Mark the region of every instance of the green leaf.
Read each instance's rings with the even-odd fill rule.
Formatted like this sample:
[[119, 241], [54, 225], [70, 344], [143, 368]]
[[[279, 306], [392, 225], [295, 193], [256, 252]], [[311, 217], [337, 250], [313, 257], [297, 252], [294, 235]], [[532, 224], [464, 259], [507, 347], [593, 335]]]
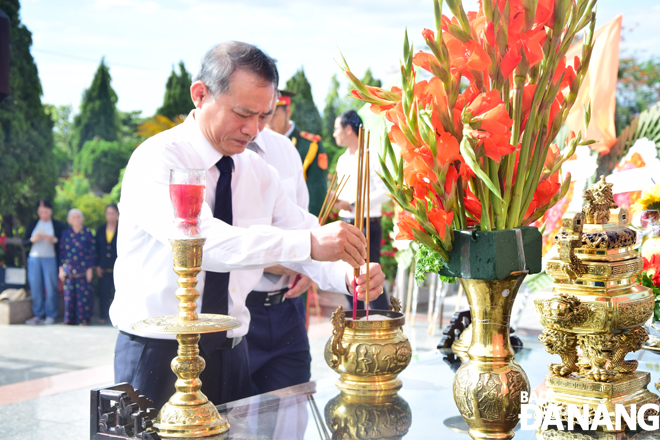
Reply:
[[[419, 243], [419, 247], [415, 259], [415, 278], [418, 285], [422, 285], [426, 278], [427, 273], [438, 273], [445, 266], [441, 254], [421, 243]], [[456, 279], [452, 277], [439, 276], [443, 282], [456, 283]]]
[[495, 197], [502, 201], [504, 201], [497, 186], [491, 181], [489, 177], [481, 168], [476, 158], [476, 154], [469, 141], [468, 136], [464, 136], [460, 146], [460, 151], [466, 161], [466, 162], [475, 173], [484, 183]]

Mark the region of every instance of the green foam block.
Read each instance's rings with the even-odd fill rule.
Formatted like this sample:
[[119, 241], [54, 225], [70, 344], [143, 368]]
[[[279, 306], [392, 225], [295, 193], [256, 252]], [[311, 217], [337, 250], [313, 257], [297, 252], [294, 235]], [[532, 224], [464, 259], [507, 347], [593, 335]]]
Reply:
[[[536, 227], [522, 227], [511, 229], [491, 231], [454, 231], [455, 239], [453, 249], [449, 254], [450, 260], [439, 273], [444, 276], [455, 277], [467, 279], [498, 280], [504, 279], [513, 272], [521, 271], [527, 269], [530, 274], [540, 273], [542, 269], [542, 235]], [[519, 235], [516, 231], [520, 231]]]

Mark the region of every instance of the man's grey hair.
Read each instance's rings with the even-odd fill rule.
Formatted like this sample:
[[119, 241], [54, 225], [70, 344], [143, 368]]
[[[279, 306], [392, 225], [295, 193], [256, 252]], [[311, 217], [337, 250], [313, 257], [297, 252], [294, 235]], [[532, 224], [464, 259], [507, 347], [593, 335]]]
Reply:
[[69, 210], [67, 215], [67, 219], [69, 219], [70, 218], [72, 214], [76, 213], [80, 214], [81, 217], [84, 221], [84, 215], [81, 210], [74, 208], [70, 210]]
[[228, 91], [231, 85], [231, 76], [238, 70], [242, 70], [256, 74], [266, 83], [271, 82], [277, 90], [279, 76], [276, 65], [276, 61], [254, 45], [236, 41], [229, 41], [215, 46], [206, 53], [202, 59], [200, 69], [192, 81], [202, 81], [208, 89], [211, 95], [215, 97]]

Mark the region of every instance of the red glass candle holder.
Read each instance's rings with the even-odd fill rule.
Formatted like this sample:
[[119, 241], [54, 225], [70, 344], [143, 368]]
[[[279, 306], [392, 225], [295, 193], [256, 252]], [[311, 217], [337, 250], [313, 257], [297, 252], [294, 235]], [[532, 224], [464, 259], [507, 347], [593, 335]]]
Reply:
[[205, 196], [205, 170], [192, 170], [176, 169], [170, 171], [169, 191], [175, 218], [175, 238], [201, 238], [200, 217], [202, 206]]

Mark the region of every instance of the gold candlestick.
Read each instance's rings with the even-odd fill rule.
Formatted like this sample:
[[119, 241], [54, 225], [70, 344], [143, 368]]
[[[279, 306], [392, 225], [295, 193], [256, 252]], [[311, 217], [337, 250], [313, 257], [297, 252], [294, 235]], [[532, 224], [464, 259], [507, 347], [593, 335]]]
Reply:
[[205, 361], [199, 354], [198, 342], [201, 334], [224, 331], [237, 328], [241, 325], [240, 321], [229, 316], [209, 314], [197, 314], [197, 300], [201, 293], [196, 289], [197, 281], [196, 276], [201, 271], [202, 251], [205, 239], [203, 238], [169, 240], [173, 248], [174, 270], [178, 277], [178, 288], [175, 294], [179, 301], [179, 314], [146, 319], [134, 325], [132, 329], [145, 333], [175, 334], [179, 343], [178, 354], [172, 361], [172, 369], [177, 377], [175, 384], [176, 392], [162, 408], [154, 424], [160, 435], [165, 438], [178, 438], [201, 437], [221, 434], [229, 429], [229, 424], [225, 417], [221, 416], [215, 407], [201, 391], [202, 383], [199, 376], [205, 367]]

